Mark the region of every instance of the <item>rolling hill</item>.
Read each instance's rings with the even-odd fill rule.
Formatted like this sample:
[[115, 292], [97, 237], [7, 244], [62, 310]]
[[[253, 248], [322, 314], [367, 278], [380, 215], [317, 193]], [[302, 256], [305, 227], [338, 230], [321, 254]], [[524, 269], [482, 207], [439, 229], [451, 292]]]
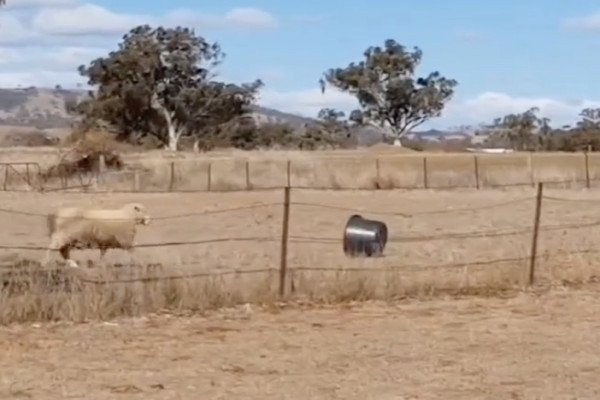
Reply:
[[[69, 127], [76, 120], [66, 112], [64, 101], [81, 98], [88, 93], [83, 90], [72, 90], [28, 87], [16, 89], [0, 89], [0, 126], [6, 126], [26, 128], [33, 128], [46, 131], [57, 131]], [[253, 117], [259, 124], [270, 123], [285, 123], [299, 130], [303, 129], [306, 124], [315, 123], [315, 119], [260, 106], [254, 106]], [[360, 144], [365, 145], [373, 144], [381, 141], [381, 135], [375, 128], [358, 128], [357, 132]], [[421, 132], [415, 132], [410, 136], [415, 136], [430, 140], [435, 140], [451, 133], [435, 130]]]

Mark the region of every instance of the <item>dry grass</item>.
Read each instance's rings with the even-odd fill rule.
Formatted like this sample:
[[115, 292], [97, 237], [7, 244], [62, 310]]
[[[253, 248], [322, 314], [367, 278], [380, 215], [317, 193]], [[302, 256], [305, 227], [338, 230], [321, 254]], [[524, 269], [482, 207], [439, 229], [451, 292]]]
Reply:
[[[600, 309], [597, 254], [600, 220], [600, 190], [547, 189], [545, 195], [574, 201], [544, 200], [535, 289], [526, 287], [535, 192], [528, 186], [507, 190], [395, 190], [371, 192], [292, 190], [288, 288], [290, 304], [280, 303], [277, 294], [278, 272], [250, 272], [278, 268], [282, 191], [226, 193], [0, 193], [0, 208], [32, 212], [39, 216], [0, 212], [0, 245], [44, 247], [48, 242], [42, 215], [61, 205], [115, 205], [130, 201], [142, 201], [156, 220], [139, 231], [137, 243], [187, 242], [230, 237], [271, 237], [265, 242], [236, 241], [136, 249], [133, 261], [122, 251], [109, 252], [104, 263], [98, 262], [98, 252], [76, 251], [72, 254], [83, 268], [45, 271], [35, 263], [43, 258], [43, 251], [0, 249], [0, 326], [0, 368], [0, 398], [159, 398], [359, 398], [495, 399], [503, 398], [597, 397], [598, 356], [591, 350], [598, 341], [596, 315]], [[300, 153], [293, 179], [316, 185], [396, 187], [419, 184], [419, 156], [380, 158], [380, 180], [362, 172], [376, 165], [371, 158], [318, 161]], [[365, 217], [386, 222], [391, 239], [382, 258], [350, 259], [342, 254], [341, 233], [354, 208]], [[491, 182], [531, 180], [517, 161], [506, 158], [481, 158], [481, 178]], [[283, 177], [278, 172], [290, 153], [271, 158], [254, 154], [250, 169], [252, 187], [265, 187]], [[167, 187], [171, 159], [153, 160], [125, 156], [155, 172], [138, 178], [142, 187]], [[245, 175], [235, 172], [246, 164], [227, 159], [215, 167], [214, 185], [226, 189], [246, 185]], [[190, 188], [208, 184], [207, 176], [199, 172], [200, 160], [185, 156], [177, 164], [177, 184]], [[460, 182], [461, 172], [449, 171], [456, 164], [468, 172], [468, 158], [456, 163], [440, 158], [431, 163], [433, 183]], [[549, 157], [543, 180], [572, 176], [574, 169], [556, 170]], [[206, 211], [269, 204], [255, 209], [200, 215]], [[319, 243], [296, 240], [300, 237], [337, 238]], [[578, 164], [577, 157], [558, 157], [558, 164]], [[600, 168], [599, 159], [590, 157], [590, 169]], [[192, 318], [170, 318], [171, 313], [187, 315]], [[319, 209], [307, 203], [333, 206]], [[496, 236], [499, 231], [515, 235]], [[35, 321], [37, 325], [14, 324]]]
[[[29, 322], [48, 321], [64, 321], [83, 322], [97, 320], [110, 320], [121, 316], [135, 317], [166, 311], [179, 313], [184, 312], [200, 313], [250, 303], [273, 308], [281, 299], [277, 296], [278, 282], [278, 273], [275, 269], [250, 274], [241, 272], [210, 276], [202, 274], [178, 275], [170, 274], [161, 266], [155, 265], [99, 266], [89, 263], [85, 269], [77, 270], [63, 268], [43, 269], [37, 263], [22, 261], [0, 274], [2, 285], [0, 292], [0, 325]], [[346, 271], [320, 273], [300, 273], [293, 271], [290, 285], [296, 291], [286, 299], [322, 304], [335, 304], [356, 301], [380, 300], [391, 301], [406, 298], [434, 298], [443, 295], [466, 295], [493, 296], [517, 290], [521, 287], [521, 272], [517, 271], [502, 274], [497, 271], [484, 274], [464, 274], [456, 279], [440, 278], [439, 271], [407, 277], [398, 270], [379, 275], [371, 273]]]
[[[56, 283], [37, 279], [26, 294], [14, 297], [9, 286], [0, 289], [0, 322], [64, 319], [68, 320], [109, 319], [119, 315], [138, 315], [163, 309], [201, 311], [248, 302], [270, 304], [277, 302], [277, 273], [250, 273], [254, 270], [275, 269], [279, 267], [282, 192], [277, 190], [264, 192], [163, 194], [0, 193], [2, 208], [33, 212], [40, 216], [0, 212], [0, 244], [7, 246], [37, 246], [41, 250], [2, 250], [5, 265], [15, 264], [15, 259], [41, 260], [48, 240], [42, 215], [60, 205], [110, 206], [129, 201], [142, 201], [155, 219], [150, 226], [140, 228], [137, 239], [138, 244], [176, 243], [162, 247], [144, 247], [136, 249], [133, 260], [123, 251], [108, 252], [104, 263], [98, 263], [98, 252], [74, 251], [73, 256], [84, 268], [60, 272], [70, 286], [84, 290], [48, 294], [48, 286], [55, 287]], [[527, 282], [528, 262], [534, 206], [534, 190], [529, 188], [516, 190], [409, 191], [348, 192], [292, 190], [290, 233], [288, 294], [294, 288], [293, 298], [325, 303], [372, 299], [389, 300], [407, 297], [434, 297], [447, 294], [490, 294], [521, 289]], [[536, 277], [541, 285], [569, 282], [585, 282], [598, 276], [595, 250], [599, 237], [590, 222], [600, 222], [600, 214], [589, 207], [600, 201], [600, 190], [582, 191], [549, 189], [548, 196], [572, 198], [574, 202], [545, 200]], [[364, 217], [382, 220], [389, 226], [390, 238], [383, 257], [349, 259], [342, 253], [341, 234], [347, 219], [357, 209]], [[220, 277], [191, 277], [148, 282], [97, 284], [89, 281], [112, 281], [123, 275], [128, 278], [175, 277], [211, 273]], [[215, 239], [262, 237], [265, 241], [209, 242]], [[124, 267], [112, 268], [114, 264], [132, 264], [161, 264], [161, 268]], [[232, 212], [202, 214], [232, 207]], [[320, 208], [309, 204], [319, 204], [332, 207]], [[327, 239], [312, 243], [311, 238]]]
[[101, 399], [292, 399], [444, 399], [596, 399], [600, 390], [598, 379], [600, 360], [595, 349], [599, 340], [600, 290], [594, 285], [576, 289], [557, 288], [543, 293], [527, 292], [501, 298], [438, 298], [427, 301], [348, 303], [340, 306], [265, 308], [246, 306], [224, 309], [204, 315], [173, 315], [163, 313], [102, 323], [75, 324], [53, 323], [0, 327], [0, 371], [0, 397], [8, 399], [42, 398], [50, 400], [70, 398]]
[[[235, 150], [217, 151], [200, 154], [182, 152], [172, 153], [161, 151], [135, 152], [128, 148], [121, 153], [125, 165], [131, 169], [138, 169], [142, 177], [137, 189], [145, 191], [188, 190], [244, 190], [250, 188], [281, 187], [288, 183], [288, 159], [290, 163], [289, 183], [296, 187], [359, 188], [363, 189], [382, 188], [465, 188], [478, 186], [485, 188], [504, 186], [526, 186], [538, 181], [555, 182], [555, 187], [583, 187], [586, 181], [586, 159], [583, 153], [541, 153], [485, 154], [398, 152], [393, 149], [367, 149], [305, 152], [297, 151], [243, 151]], [[0, 149], [0, 161], [5, 162], [21, 162], [26, 161], [38, 163], [43, 170], [56, 163], [60, 158], [59, 149], [30, 149], [16, 148], [12, 149]], [[104, 180], [105, 189], [120, 190], [135, 188], [133, 174], [127, 172], [121, 177], [113, 174]], [[600, 177], [600, 154], [589, 154], [587, 162], [589, 176], [594, 186]], [[13, 178], [9, 187], [16, 189], [22, 188], [22, 182]], [[170, 174], [171, 162], [175, 171], [173, 182]], [[122, 184], [124, 179], [130, 180], [127, 184]], [[4, 178], [0, 175], [0, 185]], [[477, 168], [478, 181], [475, 174]]]
[[266, 274], [262, 277], [247, 279], [247, 275], [211, 276], [175, 279], [159, 279], [166, 276], [160, 265], [135, 265], [116, 267], [87, 265], [85, 269], [42, 269], [37, 263], [23, 262], [7, 271], [6, 267], [1, 275], [3, 287], [0, 291], [0, 324], [34, 321], [56, 321], [61, 320], [80, 322], [92, 320], [108, 320], [123, 316], [139, 316], [164, 310], [202, 312], [212, 309], [227, 307], [248, 302], [259, 303], [272, 300], [274, 296], [272, 285], [274, 274]]

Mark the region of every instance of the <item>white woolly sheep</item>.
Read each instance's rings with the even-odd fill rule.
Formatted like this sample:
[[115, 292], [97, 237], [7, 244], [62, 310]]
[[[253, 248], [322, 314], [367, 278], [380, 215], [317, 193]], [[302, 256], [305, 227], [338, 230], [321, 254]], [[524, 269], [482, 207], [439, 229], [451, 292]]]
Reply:
[[150, 217], [146, 212], [145, 207], [139, 203], [129, 203], [117, 209], [67, 207], [56, 210], [47, 217], [47, 225], [50, 242], [46, 255], [45, 264], [49, 261], [51, 251], [58, 250], [63, 258], [72, 267], [77, 267], [77, 263], [70, 259], [70, 250], [75, 249], [100, 249], [101, 259], [109, 248], [126, 250], [131, 253], [136, 232], [136, 225], [149, 225]]

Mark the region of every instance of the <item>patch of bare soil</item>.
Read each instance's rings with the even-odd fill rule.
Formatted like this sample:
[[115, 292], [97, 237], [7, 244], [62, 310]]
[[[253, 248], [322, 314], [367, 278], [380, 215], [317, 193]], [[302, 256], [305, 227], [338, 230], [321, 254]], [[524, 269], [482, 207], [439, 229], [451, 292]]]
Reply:
[[314, 309], [293, 308], [277, 312], [242, 307], [204, 316], [177, 317], [165, 315], [103, 323], [73, 325], [59, 324], [8, 327], [0, 329], [0, 397], [4, 399], [44, 398], [49, 400], [71, 398], [102, 399], [480, 399], [599, 398], [600, 344], [600, 295], [597, 286], [587, 286], [577, 290], [560, 288], [542, 294], [524, 293], [508, 299], [476, 298], [392, 304], [369, 303]]

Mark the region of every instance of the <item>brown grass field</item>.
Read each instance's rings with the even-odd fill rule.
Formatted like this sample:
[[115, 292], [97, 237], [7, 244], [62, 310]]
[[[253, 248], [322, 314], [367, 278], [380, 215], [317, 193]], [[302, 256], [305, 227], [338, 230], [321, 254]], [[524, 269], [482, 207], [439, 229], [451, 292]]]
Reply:
[[[592, 187], [600, 186], [600, 153], [531, 153], [487, 154], [419, 152], [382, 145], [364, 149], [308, 152], [270, 150], [246, 152], [238, 150], [223, 150], [197, 154], [189, 152], [169, 153], [158, 151], [139, 152], [127, 150], [122, 156], [129, 170], [119, 174], [110, 173], [106, 178], [107, 189], [116, 190], [154, 191], [179, 190], [240, 190], [279, 187], [289, 184], [294, 187], [364, 189], [384, 188], [419, 189], [424, 188], [439, 189], [479, 187], [484, 188], [527, 186], [540, 181], [553, 182], [555, 187], [584, 187], [588, 179]], [[0, 148], [0, 163], [29, 162], [38, 163], [42, 170], [57, 163], [67, 149], [43, 148]], [[8, 189], [24, 189], [24, 182], [12, 169], [7, 176], [0, 165], [0, 187], [8, 180]], [[70, 181], [69, 186], [78, 184], [75, 179]], [[20, 173], [24, 174], [24, 167], [17, 167]], [[133, 178], [137, 170], [138, 182]]]
[[[48, 240], [43, 215], [59, 205], [117, 205], [127, 201], [142, 201], [155, 219], [150, 225], [139, 229], [137, 244], [150, 246], [135, 249], [132, 257], [124, 251], [111, 250], [100, 264], [98, 251], [74, 251], [73, 255], [83, 268], [66, 271], [67, 277], [82, 285], [84, 290], [49, 294], [40, 288], [26, 295], [6, 297], [0, 313], [1, 322], [60, 318], [69, 320], [106, 319], [123, 314], [137, 315], [162, 309], [207, 309], [246, 302], [273, 302], [276, 294], [280, 251], [283, 194], [281, 190], [258, 192], [206, 193], [131, 193], [95, 194], [54, 192], [46, 193], [0, 192], [2, 209], [35, 214], [0, 212], [0, 244], [5, 247], [0, 253], [8, 265], [19, 259], [42, 260]], [[408, 296], [428, 296], [437, 292], [485, 290], [519, 287], [527, 282], [535, 199], [534, 189], [526, 188], [505, 190], [403, 191], [334, 191], [292, 190], [288, 263], [290, 274], [289, 290], [293, 280], [296, 297], [325, 302], [368, 299], [387, 299]], [[536, 275], [539, 283], [585, 280], [596, 275], [599, 212], [594, 207], [600, 200], [600, 191], [548, 189], [543, 205]], [[383, 257], [350, 259], [342, 253], [341, 236], [347, 219], [357, 211], [365, 217], [383, 220], [389, 226], [390, 238]], [[142, 279], [167, 278], [144, 282], [101, 284], [105, 280]], [[156, 264], [154, 268], [110, 266], [133, 263], [141, 265]], [[39, 250], [10, 250], [11, 246], [39, 246]], [[221, 275], [210, 277], [192, 275], [206, 273]], [[203, 213], [232, 208], [231, 212]], [[172, 277], [191, 275], [183, 280]]]
[[0, 397], [4, 399], [277, 399], [441, 399], [597, 399], [600, 393], [597, 377], [600, 372], [599, 339], [600, 287], [592, 285], [577, 289], [559, 288], [544, 292], [529, 292], [503, 298], [440, 298], [423, 302], [412, 300], [387, 304], [378, 302], [319, 307], [294, 307], [282, 310], [239, 307], [199, 316], [152, 315], [140, 318], [119, 319], [110, 323], [21, 325], [0, 328]]
[[[286, 303], [277, 297], [283, 193], [281, 189], [236, 192], [152, 193], [0, 192], [0, 272], [14, 274], [0, 286], [0, 337], [0, 398], [252, 398], [463, 399], [596, 398], [600, 387], [594, 381], [598, 361], [593, 350], [598, 338], [592, 320], [600, 305], [597, 293], [600, 189], [560, 188], [548, 185], [544, 193], [534, 289], [526, 289], [536, 193], [530, 185], [502, 189], [400, 190], [367, 191], [292, 189]], [[42, 260], [48, 241], [44, 216], [59, 205], [110, 206], [132, 201], [144, 202], [153, 218], [151, 225], [139, 228], [135, 253], [112, 250], [101, 263], [97, 251], [73, 251], [82, 268], [55, 271], [51, 281], [37, 266], [13, 266], [20, 260]], [[354, 213], [386, 222], [391, 235], [383, 257], [350, 259], [343, 254], [341, 239], [346, 220]], [[374, 178], [361, 172], [361, 159], [356, 152], [354, 169], [344, 164], [334, 165], [315, 186], [344, 187]], [[228, 189], [242, 188], [247, 180], [238, 173], [245, 163], [231, 158], [212, 166], [213, 184]], [[128, 161], [154, 170], [142, 187], [164, 187], [170, 159], [136, 158], [131, 154]], [[193, 189], [197, 181], [206, 182], [194, 164], [218, 159], [215, 155], [203, 159], [190, 156], [177, 167], [179, 188]], [[390, 180], [420, 180], [417, 174], [400, 168], [402, 163], [422, 162], [422, 154], [394, 158]], [[450, 155], [427, 164], [439, 168], [438, 182], [453, 183], [463, 178], [448, 166], [460, 164], [458, 155], [452, 165]], [[305, 172], [293, 172], [296, 182], [313, 182], [323, 164], [301, 154], [289, 153], [307, 165]], [[260, 169], [254, 165], [253, 188], [277, 186], [279, 167]], [[500, 180], [522, 179], [511, 167], [510, 156], [495, 159]], [[553, 175], [561, 163], [548, 157], [546, 178], [557, 181], [570, 175], [568, 167]], [[285, 157], [275, 160], [253, 153], [254, 162], [280, 165]], [[25, 279], [14, 272], [25, 271]]]

